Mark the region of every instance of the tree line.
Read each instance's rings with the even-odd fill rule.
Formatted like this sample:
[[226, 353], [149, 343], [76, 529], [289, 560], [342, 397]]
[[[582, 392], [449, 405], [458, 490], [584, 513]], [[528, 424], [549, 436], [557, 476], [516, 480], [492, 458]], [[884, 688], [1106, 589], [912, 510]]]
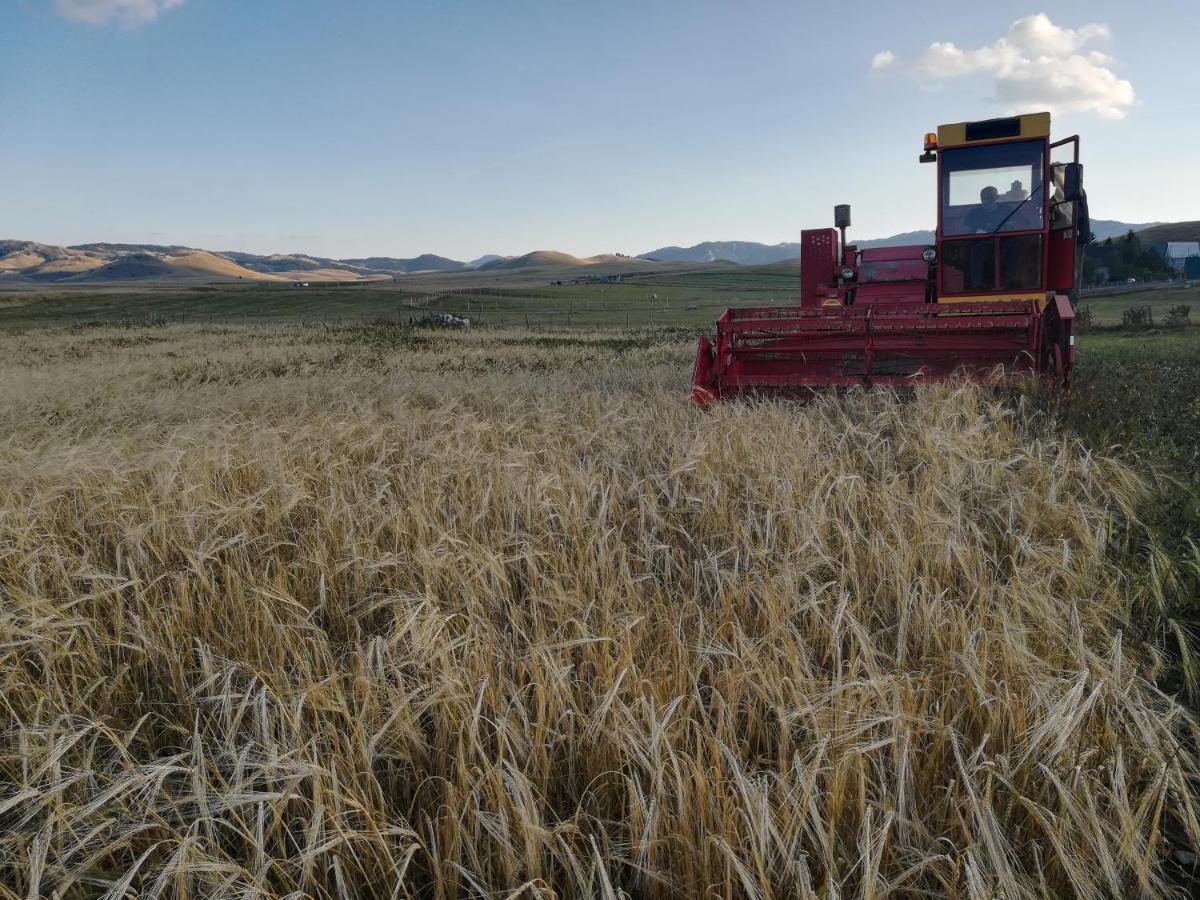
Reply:
[[1111, 237], [1099, 242], [1092, 235], [1085, 251], [1083, 266], [1083, 280], [1085, 284], [1093, 285], [1111, 281], [1123, 282], [1131, 278], [1142, 280], [1154, 280], [1172, 277], [1173, 271], [1165, 256], [1153, 247], [1142, 242], [1131, 228], [1124, 236], [1115, 240]]

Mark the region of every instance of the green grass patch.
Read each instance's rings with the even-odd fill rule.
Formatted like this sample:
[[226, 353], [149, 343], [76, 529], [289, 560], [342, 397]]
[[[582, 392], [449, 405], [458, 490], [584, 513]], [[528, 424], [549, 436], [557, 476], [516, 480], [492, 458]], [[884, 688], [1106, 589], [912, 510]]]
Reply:
[[1110, 295], [1083, 297], [1080, 305], [1091, 310], [1094, 324], [1098, 326], [1118, 326], [1122, 324], [1124, 311], [1134, 307], [1150, 305], [1155, 325], [1161, 324], [1172, 307], [1180, 305], [1191, 306], [1193, 323], [1200, 326], [1200, 284], [1189, 288], [1172, 287]]

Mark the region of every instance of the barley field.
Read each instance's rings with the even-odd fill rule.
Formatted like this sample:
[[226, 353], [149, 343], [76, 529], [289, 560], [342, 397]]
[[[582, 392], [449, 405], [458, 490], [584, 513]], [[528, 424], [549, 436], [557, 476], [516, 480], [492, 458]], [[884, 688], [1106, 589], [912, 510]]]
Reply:
[[[676, 332], [438, 333], [398, 327], [184, 326], [34, 330], [0, 339], [0, 896], [561, 898], [1152, 897], [1169, 891], [1175, 850], [1199, 844], [1197, 720], [1161, 683], [1166, 647], [1147, 627], [1175, 566], [1137, 526], [1144, 476], [1079, 442], [1017, 399], [966, 386], [927, 388], [908, 398], [882, 392], [696, 410], [685, 399], [693, 344]], [[1121, 565], [1138, 543], [1145, 566]]]

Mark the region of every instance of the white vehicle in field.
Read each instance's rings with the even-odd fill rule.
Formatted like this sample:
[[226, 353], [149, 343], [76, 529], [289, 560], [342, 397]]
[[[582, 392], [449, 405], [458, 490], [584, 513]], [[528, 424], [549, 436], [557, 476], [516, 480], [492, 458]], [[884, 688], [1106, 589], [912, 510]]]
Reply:
[[441, 327], [462, 328], [471, 328], [471, 320], [465, 317], [458, 316], [450, 313], [437, 313], [430, 316], [430, 320], [431, 324]]

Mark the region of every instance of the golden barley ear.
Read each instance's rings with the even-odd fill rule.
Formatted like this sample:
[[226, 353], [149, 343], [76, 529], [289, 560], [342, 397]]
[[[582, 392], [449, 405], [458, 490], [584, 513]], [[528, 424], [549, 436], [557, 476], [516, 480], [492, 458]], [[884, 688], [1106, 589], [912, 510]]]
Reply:
[[[673, 332], [448, 332], [261, 325], [83, 329], [0, 335], [0, 694], [0, 896], [545, 897], [1120, 896], [1166, 892], [1171, 855], [1200, 841], [1195, 716], [1153, 682], [1165, 670], [1166, 634], [1129, 628], [1158, 603], [1177, 566], [1135, 521], [1146, 479], [984, 388], [950, 384], [903, 395], [854, 391], [805, 403], [756, 402], [696, 410], [679, 391], [691, 339]], [[1146, 571], [1122, 571], [1112, 548], [1150, 540]], [[1197, 684], [1189, 634], [1171, 622], [1189, 691]]]

